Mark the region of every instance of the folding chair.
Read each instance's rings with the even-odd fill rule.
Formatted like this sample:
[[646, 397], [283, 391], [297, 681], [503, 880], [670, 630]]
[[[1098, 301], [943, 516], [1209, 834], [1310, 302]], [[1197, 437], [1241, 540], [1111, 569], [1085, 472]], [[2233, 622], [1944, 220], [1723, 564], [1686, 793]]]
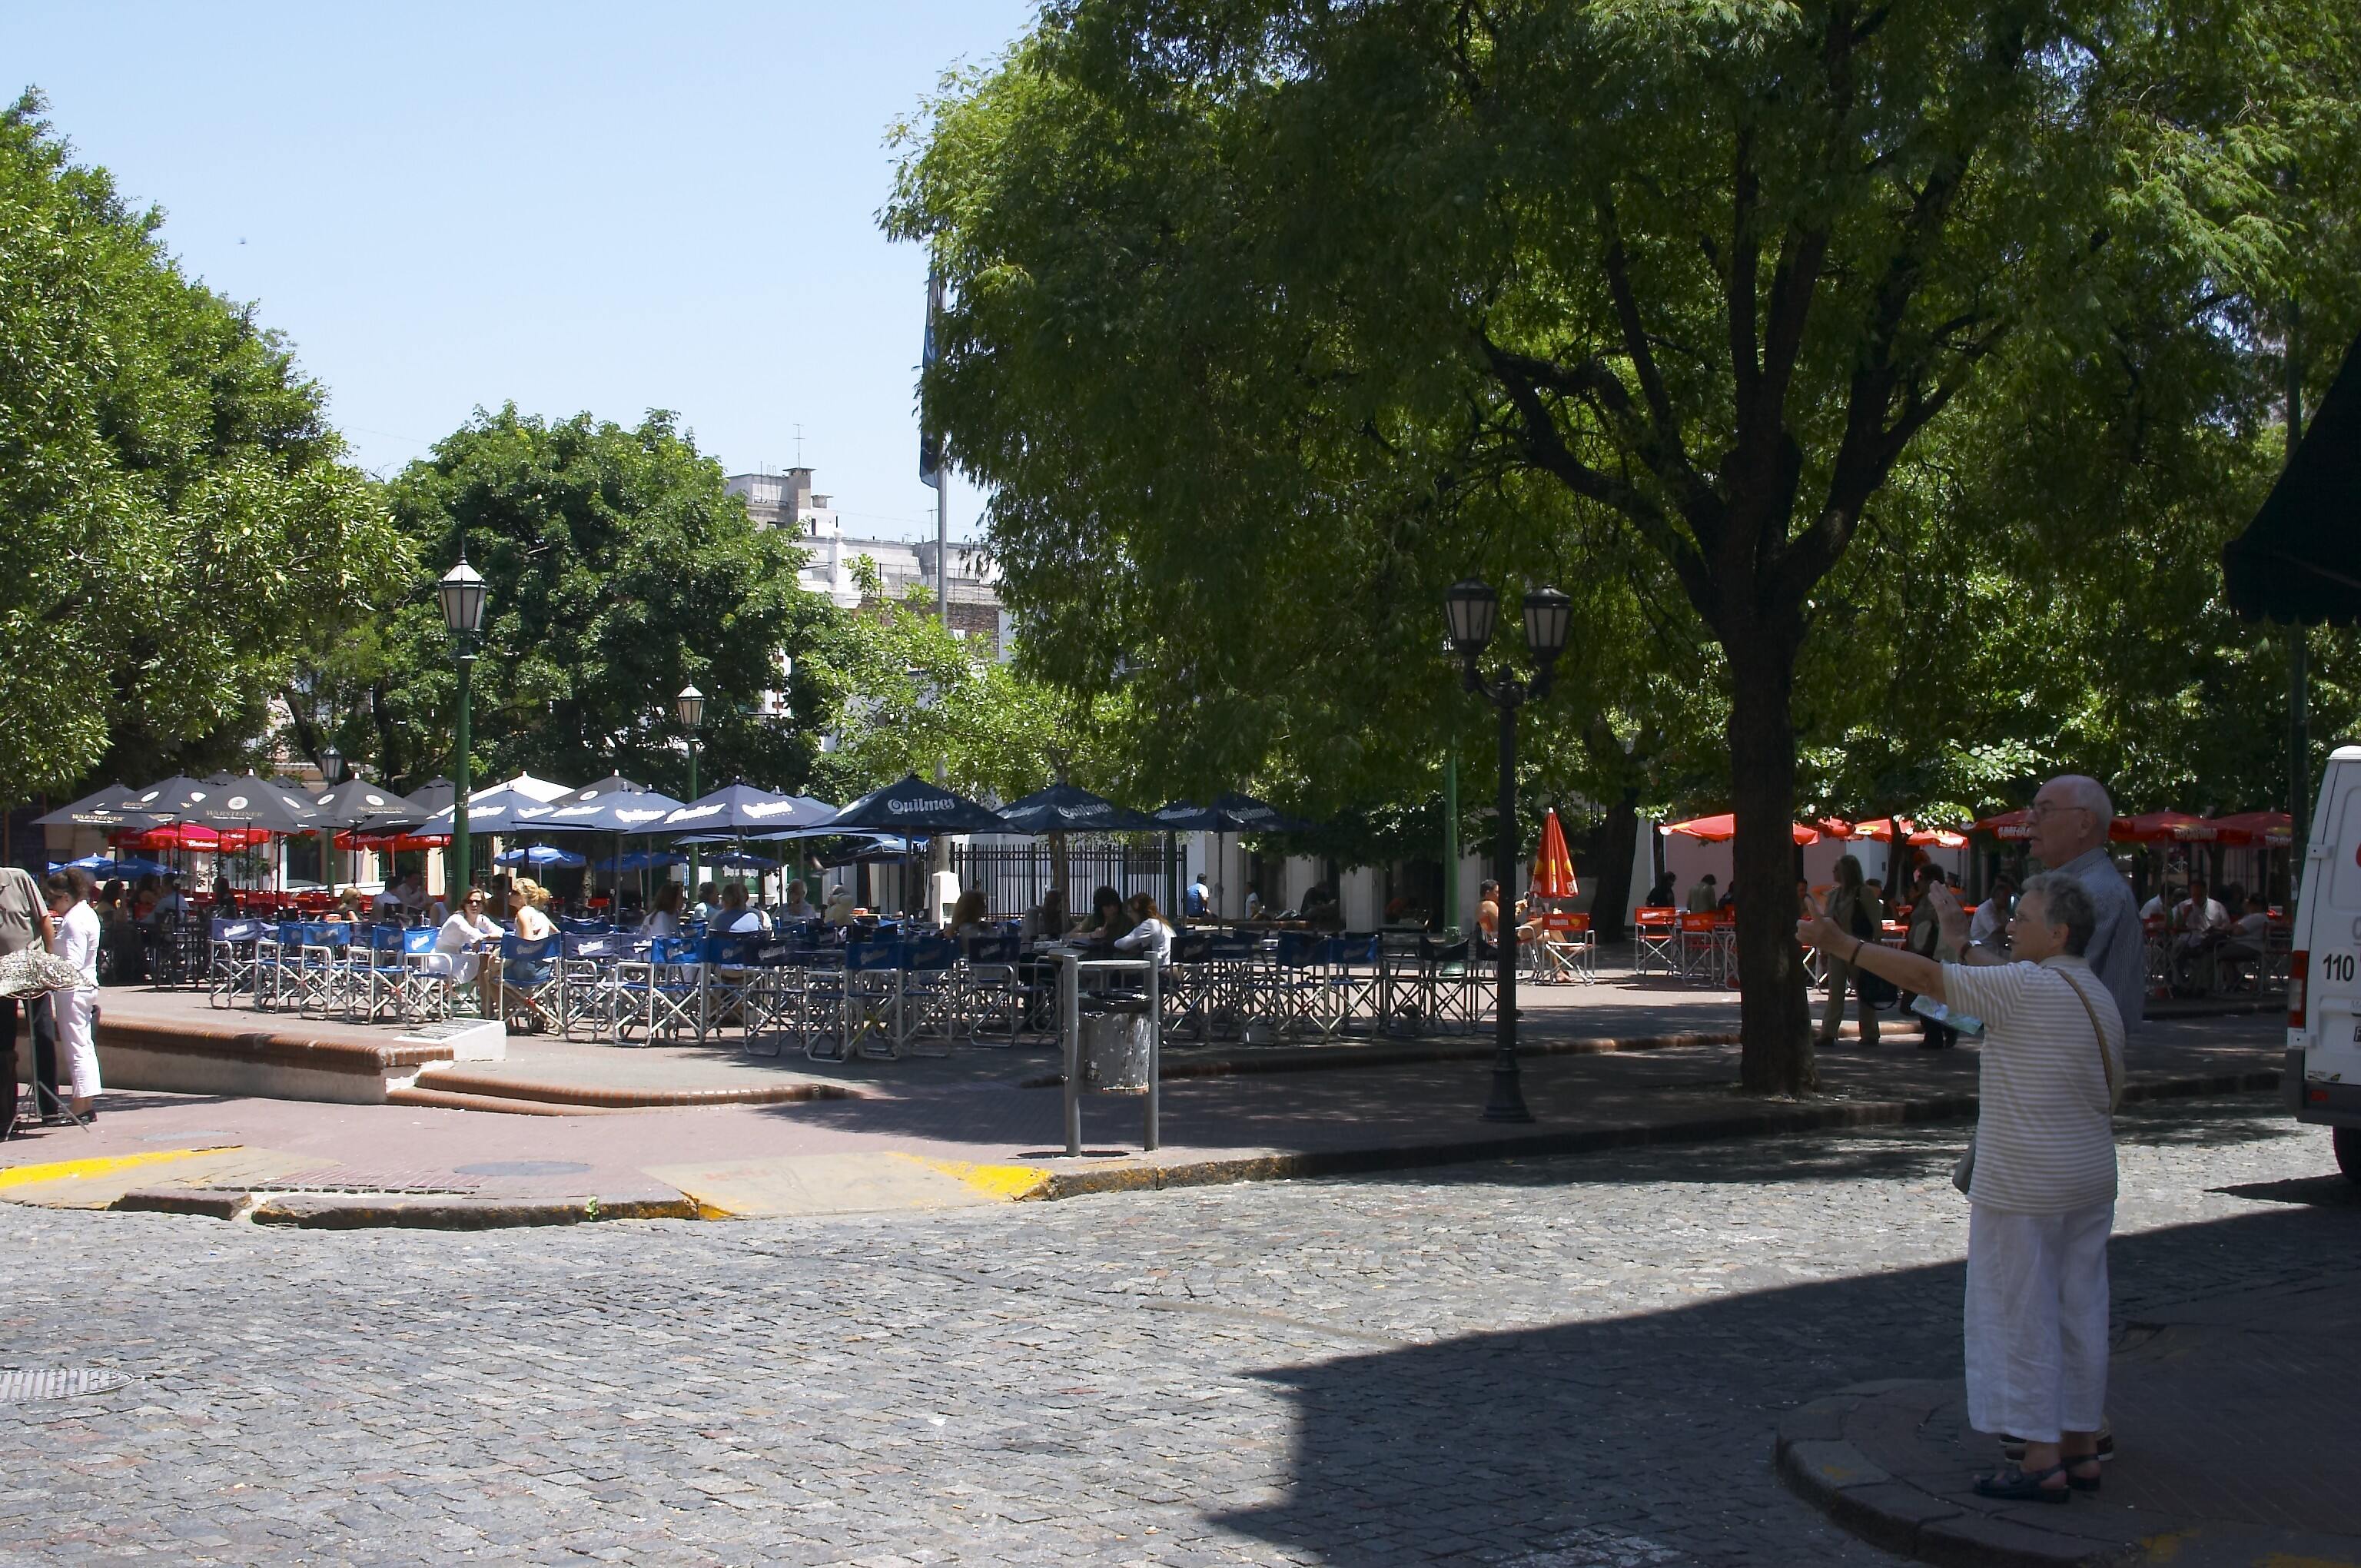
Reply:
[[1644, 906], [1635, 912], [1633, 923], [1634, 972], [1643, 978], [1660, 965], [1667, 976], [1681, 973], [1679, 911], [1668, 906]]
[[902, 1009], [897, 1046], [913, 1055], [941, 1056], [950, 1052], [958, 1019], [960, 948], [951, 938], [924, 935], [906, 941], [902, 975]]
[[306, 922], [295, 927], [294, 956], [291, 965], [285, 956], [286, 938], [282, 927], [280, 961], [277, 971], [282, 997], [291, 993], [299, 1014], [305, 1016], [324, 1016], [338, 1011], [346, 993], [346, 960], [353, 928], [342, 923]]
[[1539, 939], [1534, 943], [1548, 982], [1594, 983], [1596, 980], [1596, 943], [1588, 913], [1553, 912], [1543, 915]]
[[862, 1056], [889, 1059], [898, 1058], [903, 1034], [903, 976], [905, 947], [899, 938], [849, 942], [842, 969], [842, 1052], [847, 1058], [857, 1050]]
[[540, 938], [526, 938], [511, 932], [500, 938], [499, 984], [501, 995], [500, 1009], [504, 1022], [522, 1012], [531, 1022], [533, 1032], [556, 1031], [561, 1028], [559, 997], [563, 983], [560, 965], [561, 936], [555, 932]]
[[1486, 998], [1494, 986], [1475, 959], [1471, 938], [1445, 945], [1422, 938], [1421, 955], [1423, 1015], [1439, 1033], [1466, 1034], [1477, 1032], [1488, 1012]]
[[216, 916], [210, 920], [207, 947], [207, 1001], [215, 1009], [235, 1006], [240, 993], [252, 993], [257, 984], [258, 970], [257, 945], [268, 927], [260, 919]]
[[701, 938], [653, 938], [645, 955], [615, 965], [614, 1038], [620, 1044], [652, 1045], [698, 1034], [701, 1012], [701, 991], [698, 957]]
[[560, 983], [556, 995], [556, 1022], [565, 1037], [608, 1038], [613, 1032], [618, 1003], [618, 966], [641, 950], [634, 938], [610, 931], [563, 931], [557, 967]]
[[767, 934], [752, 933], [706, 937], [701, 947], [699, 1036], [702, 1042], [732, 1024], [741, 1030], [741, 1043], [749, 1029], [750, 1017], [759, 1018], [761, 1003], [756, 993], [763, 982], [760, 970], [762, 951], [774, 941]]
[[1719, 979], [1718, 918], [1714, 914], [1683, 911], [1677, 916], [1677, 971], [1684, 980], [1710, 982]]
[[1323, 1034], [1331, 1038], [1366, 1022], [1373, 1030], [1381, 1015], [1383, 987], [1381, 937], [1376, 933], [1348, 933], [1327, 939], [1322, 954], [1328, 1024]]
[[[1005, 1048], [1014, 1045], [1023, 1019], [1023, 997], [1019, 973], [1020, 938], [1014, 936], [966, 938], [960, 971], [959, 1008], [967, 1025], [969, 1040], [975, 1045]], [[983, 1026], [989, 1018], [1005, 1022], [1004, 1037], [996, 1038]]]

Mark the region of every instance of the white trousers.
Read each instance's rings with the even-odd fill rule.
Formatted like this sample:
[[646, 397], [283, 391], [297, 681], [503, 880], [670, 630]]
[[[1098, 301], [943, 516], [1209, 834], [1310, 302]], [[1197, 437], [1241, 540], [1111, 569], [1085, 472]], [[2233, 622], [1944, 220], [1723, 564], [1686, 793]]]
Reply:
[[71, 1078], [72, 1097], [78, 1101], [94, 1098], [103, 1091], [94, 1038], [94, 1025], [98, 993], [76, 990], [52, 992], [58, 1046]]
[[2106, 1250], [2115, 1205], [2109, 1201], [2061, 1214], [2027, 1215], [1971, 1204], [1965, 1301], [1965, 1349], [1969, 1422], [1976, 1431], [2042, 1442], [2057, 1442], [2062, 1431], [2096, 1431], [2103, 1423], [2106, 1391], [2110, 1290]]

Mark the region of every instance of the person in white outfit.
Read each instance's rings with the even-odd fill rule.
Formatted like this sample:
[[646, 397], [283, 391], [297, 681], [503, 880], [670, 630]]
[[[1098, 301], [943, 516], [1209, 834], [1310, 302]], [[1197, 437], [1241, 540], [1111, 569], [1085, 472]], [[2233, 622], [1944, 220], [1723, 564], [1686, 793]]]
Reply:
[[1114, 939], [1116, 949], [1148, 954], [1159, 960], [1169, 960], [1175, 931], [1166, 924], [1153, 897], [1144, 893], [1132, 897], [1128, 913], [1137, 923], [1126, 934]]
[[485, 914], [486, 896], [482, 890], [471, 888], [467, 891], [458, 909], [441, 926], [427, 971], [448, 976], [457, 984], [473, 982], [481, 968], [481, 953], [487, 944], [496, 944], [504, 932], [502, 927]]
[[[2111, 1121], [2121, 1081], [2125, 1023], [2111, 992], [2085, 959], [2100, 921], [2097, 902], [2074, 873], [2057, 871], [2027, 880], [2008, 930], [2015, 962], [1948, 964], [1861, 942], [1824, 918], [1805, 922], [1798, 936], [1824, 951], [1983, 1022], [1978, 1121], [1967, 1190], [1971, 1204], [1965, 1315], [1968, 1423], [1978, 1431], [2025, 1441], [2022, 1460], [1975, 1480], [1981, 1495], [2063, 1504], [2073, 1490], [2097, 1491], [2109, 1355], [2107, 1245], [2118, 1188]], [[1948, 889], [1929, 893], [1950, 942], [1965, 937], [1965, 920]]]
[[49, 875], [45, 883], [54, 929], [51, 952], [76, 970], [79, 977], [73, 989], [52, 993], [58, 1041], [71, 1081], [71, 1111], [86, 1121], [95, 1116], [94, 1102], [103, 1090], [94, 1037], [98, 992], [97, 959], [103, 933], [99, 918], [90, 901], [94, 883], [87, 872], [70, 865]]

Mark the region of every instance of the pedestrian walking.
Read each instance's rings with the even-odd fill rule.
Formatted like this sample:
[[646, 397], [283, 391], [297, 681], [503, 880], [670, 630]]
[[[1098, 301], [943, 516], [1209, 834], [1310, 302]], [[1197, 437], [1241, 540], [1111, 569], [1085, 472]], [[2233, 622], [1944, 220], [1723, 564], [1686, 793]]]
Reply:
[[[1823, 953], [1828, 975], [1828, 996], [1818, 1043], [1824, 1048], [1837, 1045], [1849, 989], [1859, 998], [1860, 1042], [1867, 1049], [1879, 1045], [1879, 1019], [1867, 988], [1861, 984], [1861, 971], [1833, 955]], [[1860, 940], [1876, 941], [1878, 922], [1872, 914], [1860, 861], [1850, 853], [1840, 856], [1835, 864], [1835, 880], [1827, 897], [1826, 917], [1841, 930]]]
[[[2005, 963], [1948, 963], [1860, 943], [1825, 917], [1802, 926], [1801, 939], [1983, 1022], [1976, 1136], [1958, 1175], [1971, 1202], [1964, 1318], [1969, 1423], [1977, 1430], [2024, 1442], [2023, 1457], [1975, 1480], [1978, 1493], [1997, 1497], [2063, 1504], [2074, 1490], [2097, 1491], [2108, 1364], [2109, 1284], [2106, 1252], [2118, 1186], [2111, 1116], [2120, 1093], [2125, 1029], [2113, 996], [2086, 961], [2098, 914], [2081, 880], [2059, 871], [2028, 879], [2009, 927], [2015, 959]], [[1964, 939], [1966, 918], [1947, 888], [1930, 894], [1949, 944]]]
[[94, 1038], [99, 983], [98, 960], [103, 934], [100, 919], [91, 902], [94, 888], [90, 873], [71, 864], [49, 875], [45, 883], [53, 929], [51, 952], [78, 971], [74, 988], [51, 993], [57, 1036], [71, 1084], [71, 1113], [84, 1122], [96, 1118], [95, 1100], [103, 1091]]
[[[54, 931], [41, 886], [26, 869], [10, 864], [0, 868], [0, 957], [24, 951], [38, 944], [44, 952], [50, 948]], [[24, 1018], [32, 1045], [36, 1120], [56, 1113], [59, 1103], [53, 1012], [47, 994], [31, 994], [21, 998]], [[5, 1029], [6, 1103], [0, 1123], [0, 1140], [14, 1135], [18, 1106], [16, 1047], [19, 998], [0, 996], [0, 1029]]]

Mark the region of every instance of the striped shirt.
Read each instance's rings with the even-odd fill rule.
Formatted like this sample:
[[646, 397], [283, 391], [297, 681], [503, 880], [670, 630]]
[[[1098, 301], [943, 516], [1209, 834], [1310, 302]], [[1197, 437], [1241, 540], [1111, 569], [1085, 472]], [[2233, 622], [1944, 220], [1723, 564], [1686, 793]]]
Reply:
[[[2121, 1082], [2124, 1031], [2114, 998], [2082, 959], [2058, 955], [2042, 961], [1972, 967], [1948, 963], [1942, 968], [1948, 1005], [1983, 1020], [1987, 1027], [1980, 1051], [1980, 1104], [1971, 1201], [1996, 1210], [2028, 1214], [2062, 1213], [2114, 1199], [2117, 1191], [2109, 1080]], [[2104, 1034], [2105, 1066], [2092, 1031], [2092, 1013]]]

